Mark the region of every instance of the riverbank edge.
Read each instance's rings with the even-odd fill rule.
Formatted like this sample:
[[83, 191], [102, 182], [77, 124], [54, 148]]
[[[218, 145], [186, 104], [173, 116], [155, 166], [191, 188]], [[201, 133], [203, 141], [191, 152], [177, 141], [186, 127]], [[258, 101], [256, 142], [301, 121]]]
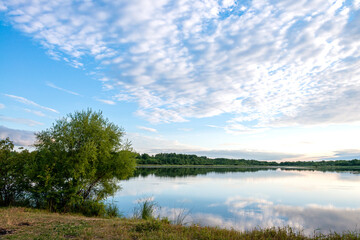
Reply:
[[235, 239], [329, 239], [360, 239], [360, 234], [351, 232], [339, 234], [337, 233], [331, 233], [327, 235], [318, 234], [310, 237], [303, 235], [302, 232], [296, 231], [288, 227], [282, 228], [256, 229], [249, 231], [240, 232], [233, 229], [224, 229], [220, 227], [203, 227], [196, 225], [189, 226], [175, 225], [171, 224], [166, 220], [144, 220], [124, 218], [110, 218], [90, 217], [74, 214], [65, 214], [53, 213], [43, 210], [14, 207], [8, 207], [6, 208], [0, 208], [0, 239], [17, 239], [21, 240], [26, 239], [128, 239], [171, 239], [176, 240], [185, 239]]

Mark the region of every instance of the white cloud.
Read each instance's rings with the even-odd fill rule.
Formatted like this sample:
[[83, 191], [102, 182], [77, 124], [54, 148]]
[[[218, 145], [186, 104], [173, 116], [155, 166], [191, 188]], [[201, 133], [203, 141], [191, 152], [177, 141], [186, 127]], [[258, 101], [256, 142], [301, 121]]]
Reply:
[[66, 89], [59, 87], [54, 84], [50, 82], [47, 82], [46, 85], [52, 88], [68, 93], [73, 95], [80, 96], [80, 94]]
[[297, 207], [273, 203], [264, 199], [246, 198], [238, 196], [229, 198], [225, 203], [228, 207], [230, 212], [236, 215], [237, 222], [234, 227], [241, 230], [250, 229], [257, 227], [268, 228], [278, 226], [289, 226], [299, 230], [303, 230], [305, 234], [310, 235], [314, 233], [314, 229], [323, 233], [327, 233], [331, 230], [336, 232], [351, 231], [356, 229], [359, 218], [360, 209], [342, 208], [337, 208], [333, 206], [308, 205], [304, 207]]
[[8, 137], [9, 137], [11, 141], [13, 141], [15, 145], [20, 146], [29, 146], [33, 145], [35, 141], [35, 137], [34, 132], [22, 130], [6, 128], [6, 127], [0, 125], [0, 139], [4, 139]]
[[178, 141], [171, 140], [160, 137], [155, 137], [145, 136], [141, 134], [137, 133], [127, 133], [127, 136], [129, 140], [133, 143], [133, 148], [137, 151], [141, 153], [156, 154], [156, 153], [167, 152], [172, 152], [183, 153], [184, 151], [188, 151], [203, 150], [203, 148], [202, 148], [181, 143]]
[[188, 132], [193, 131], [193, 129], [191, 128], [179, 128], [177, 129], [181, 131]]
[[5, 105], [0, 103], [0, 109], [6, 108], [5, 107]]
[[40, 108], [44, 110], [51, 111], [49, 112], [60, 113], [57, 110], [43, 106], [40, 105], [34, 102], [23, 97], [22, 97], [8, 94], [4, 94], [4, 95], [13, 99], [24, 104]]
[[334, 151], [334, 156], [328, 157], [325, 159], [330, 160], [336, 160], [353, 159], [360, 159], [360, 150], [358, 149], [343, 149], [345, 150], [340, 150]]
[[202, 226], [211, 226], [237, 230], [242, 231], [251, 230], [257, 228], [286, 227], [289, 226], [295, 231], [299, 231], [308, 236], [312, 236], [314, 232], [326, 234], [332, 231], [340, 233], [344, 231], [353, 231], [357, 229], [357, 224], [360, 219], [359, 215], [360, 209], [342, 208], [337, 208], [333, 206], [324, 206], [311, 204], [304, 207], [293, 206], [282, 204], [277, 204], [266, 199], [254, 198], [249, 198], [238, 196], [233, 197], [229, 197], [224, 204], [214, 204], [214, 206], [226, 206], [229, 213], [233, 215], [232, 217], [226, 217], [211, 213], [193, 212], [186, 208], [176, 208], [162, 207], [158, 213], [161, 217], [166, 217], [172, 221], [176, 221], [177, 216], [182, 217], [184, 224], [198, 224]]
[[97, 101], [110, 105], [115, 105], [116, 103], [114, 101], [110, 100], [100, 99], [96, 99]]
[[272, 161], [289, 160], [293, 158], [299, 159], [303, 156], [302, 154], [298, 154], [282, 152], [275, 152], [256, 150], [247, 149], [237, 150], [222, 149], [218, 149], [216, 150], [204, 150], [188, 151], [190, 150], [185, 151], [185, 153], [190, 154], [195, 154], [199, 156], [206, 156], [214, 158], [219, 158], [242, 159], [248, 159]]
[[45, 117], [46, 116], [43, 112], [29, 109], [24, 109], [25, 111], [36, 115], [41, 117]]
[[183, 208], [178, 208], [160, 207], [162, 208], [158, 209], [157, 214], [162, 218], [166, 217], [167, 218], [174, 224], [185, 225], [189, 225], [193, 223], [193, 219], [190, 213], [189, 209]]
[[226, 8], [233, 6], [235, 3], [235, 1], [234, 0], [224, 0], [222, 1], [222, 5], [225, 9]]
[[299, 124], [304, 125], [360, 121], [357, 96], [351, 98], [348, 92], [360, 90], [360, 71], [358, 66], [360, 62], [359, 22], [359, 0], [344, 4], [343, 0], [294, 1], [290, 0], [270, 1], [253, 1], [245, 4], [230, 0], [214, 1], [166, 1], [137, 0], [133, 1], [107, 1], [105, 5], [94, 2], [79, 3], [71, 2], [64, 4], [54, 1], [3, 1], [0, 8], [15, 27], [31, 35], [55, 56], [65, 57], [75, 66], [83, 66], [85, 57], [90, 56], [100, 65], [107, 64], [113, 71], [101, 73], [102, 78], [107, 79], [104, 88], [118, 90], [118, 100], [135, 101], [140, 105], [137, 114], [153, 122], [183, 122], [190, 118], [199, 118], [215, 116], [225, 113], [234, 115], [233, 123], [226, 127], [228, 132], [245, 132], [241, 127], [248, 124], [258, 127]]
[[263, 150], [255, 149], [214, 149], [210, 149], [193, 145], [185, 144], [178, 141], [171, 140], [160, 137], [155, 137], [145, 136], [141, 134], [135, 133], [128, 133], [127, 136], [128, 138], [133, 144], [134, 149], [140, 153], [147, 153], [151, 155], [159, 153], [171, 153], [194, 154], [200, 156], [205, 156], [213, 158], [247, 159], [266, 160], [288, 160], [295, 159], [297, 160], [303, 156], [302, 154], [282, 152], [267, 151]]
[[43, 125], [43, 123], [35, 121], [30, 119], [18, 118], [14, 118], [0, 115], [0, 121], [10, 122], [15, 123], [23, 124], [25, 125], [32, 126]]
[[207, 125], [208, 127], [215, 128], [224, 129], [227, 133], [235, 135], [242, 134], [252, 134], [262, 132], [267, 130], [267, 128], [261, 127], [254, 127], [250, 128], [245, 126], [245, 125], [238, 123], [235, 118], [234, 120], [228, 121], [228, 125], [225, 126]]
[[137, 115], [148, 119], [151, 123], [166, 122], [166, 123], [171, 122], [186, 122], [187, 120], [182, 117], [178, 112], [170, 110], [163, 109], [161, 108], [153, 108], [152, 111], [140, 110], [136, 112]]
[[153, 128], [146, 127], [142, 126], [138, 126], [137, 128], [143, 130], [151, 132], [157, 132], [157, 130]]
[[0, 2], [0, 11], [6, 11], [7, 9], [7, 8], [1, 0]]
[[360, 0], [354, 0], [354, 3], [353, 4], [355, 9], [359, 9], [360, 7]]

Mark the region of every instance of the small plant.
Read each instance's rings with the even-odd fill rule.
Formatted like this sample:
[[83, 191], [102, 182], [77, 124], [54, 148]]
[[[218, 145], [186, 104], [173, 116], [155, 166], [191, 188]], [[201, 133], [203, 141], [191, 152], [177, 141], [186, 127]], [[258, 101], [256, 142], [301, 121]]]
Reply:
[[166, 217], [160, 219], [161, 223], [167, 224], [167, 225], [171, 224], [171, 221]]
[[157, 204], [150, 199], [146, 199], [143, 201], [139, 201], [139, 206], [134, 209], [134, 216], [135, 218], [147, 220], [152, 219], [154, 218], [154, 214], [157, 207]]
[[189, 222], [185, 222], [186, 218], [188, 218], [190, 214], [188, 210], [183, 208], [181, 208], [177, 213], [174, 209], [174, 214], [172, 223], [176, 225], [185, 225]]
[[116, 204], [110, 203], [112, 204], [108, 204], [105, 210], [105, 212], [106, 216], [112, 218], [117, 218], [115, 217], [119, 218], [123, 216], [122, 215], [119, 210], [119, 209]]

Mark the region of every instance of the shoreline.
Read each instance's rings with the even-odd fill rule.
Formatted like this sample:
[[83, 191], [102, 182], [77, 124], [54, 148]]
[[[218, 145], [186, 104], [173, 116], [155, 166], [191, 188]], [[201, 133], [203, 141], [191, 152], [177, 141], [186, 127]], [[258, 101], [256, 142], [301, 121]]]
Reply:
[[315, 233], [311, 236], [304, 235], [301, 230], [297, 230], [289, 227], [256, 228], [252, 230], [244, 231], [239, 231], [232, 229], [226, 229], [221, 226], [215, 227], [206, 227], [195, 225], [187, 226], [172, 224], [167, 219], [155, 219], [145, 220], [129, 218], [120, 218], [86, 217], [80, 214], [62, 213], [51, 213], [44, 210], [15, 207], [4, 207], [0, 209], [0, 239], [17, 239], [21, 240], [30, 239], [89, 239], [159, 239], [187, 240], [196, 239], [206, 239], [210, 240], [221, 239], [225, 240], [250, 239], [296, 239], [300, 240], [321, 239], [335, 240], [336, 239], [360, 239], [360, 232], [350, 232], [352, 231], [340, 233], [332, 232], [328, 234]]

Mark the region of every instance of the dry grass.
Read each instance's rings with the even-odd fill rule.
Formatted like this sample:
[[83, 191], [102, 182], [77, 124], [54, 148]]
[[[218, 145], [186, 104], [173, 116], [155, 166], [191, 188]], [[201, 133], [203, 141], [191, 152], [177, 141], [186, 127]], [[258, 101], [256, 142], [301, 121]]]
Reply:
[[286, 239], [360, 239], [358, 234], [351, 233], [344, 235], [339, 235], [335, 234], [324, 236], [318, 236], [311, 238], [306, 237], [297, 232], [293, 232], [290, 228], [255, 230], [247, 232], [241, 232], [210, 227], [201, 227], [194, 225], [189, 227], [185, 227], [180, 225], [171, 225], [167, 221], [153, 220], [144, 220], [109, 218], [92, 218], [71, 214], [59, 214], [38, 210], [22, 208], [0, 208], [0, 234], [2, 229], [5, 234], [0, 236], [0, 239], [94, 239], [129, 239], [133, 240], [138, 239], [172, 239], [176, 240], [191, 239], [207, 240], [216, 239]]

